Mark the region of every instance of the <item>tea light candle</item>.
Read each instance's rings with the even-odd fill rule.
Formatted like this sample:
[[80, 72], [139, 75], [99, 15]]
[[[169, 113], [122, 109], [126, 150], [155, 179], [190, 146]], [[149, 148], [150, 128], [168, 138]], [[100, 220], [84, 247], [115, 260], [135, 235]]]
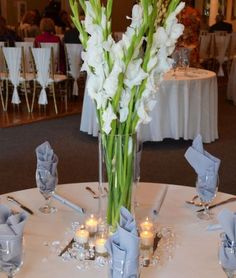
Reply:
[[85, 223], [86, 231], [87, 229], [90, 234], [95, 234], [97, 232], [98, 226], [98, 222], [96, 218], [95, 219], [94, 215], [91, 215], [90, 218], [89, 217]]
[[89, 232], [86, 230], [84, 229], [80, 229], [76, 231], [75, 237], [75, 241], [79, 243], [80, 244], [86, 244], [88, 241], [89, 236]]
[[140, 224], [141, 230], [144, 231], [149, 231], [153, 230], [154, 226], [152, 222], [147, 218], [146, 219], [146, 220]]
[[97, 240], [96, 238], [95, 244], [95, 248], [96, 252], [100, 254], [104, 254], [107, 253], [107, 249], [105, 247], [106, 239], [104, 238], [98, 238]]
[[150, 231], [143, 231], [143, 233], [142, 231], [140, 235], [141, 241], [141, 245], [143, 245], [145, 247], [152, 247], [153, 245], [154, 238], [154, 234]]

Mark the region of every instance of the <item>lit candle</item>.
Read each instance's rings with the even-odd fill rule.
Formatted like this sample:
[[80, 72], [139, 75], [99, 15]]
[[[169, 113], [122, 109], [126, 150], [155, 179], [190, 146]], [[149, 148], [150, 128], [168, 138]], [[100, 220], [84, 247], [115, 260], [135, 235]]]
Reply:
[[86, 231], [87, 229], [90, 235], [92, 234], [95, 234], [97, 232], [98, 226], [98, 222], [96, 218], [95, 219], [94, 215], [91, 215], [89, 219], [87, 219], [87, 221], [85, 223]]
[[87, 230], [83, 229], [80, 229], [76, 231], [75, 237], [75, 241], [80, 244], [86, 244], [88, 241], [89, 236], [89, 232]]
[[147, 218], [146, 219], [146, 220], [140, 224], [141, 230], [144, 231], [149, 231], [153, 230], [154, 226], [152, 222]]
[[106, 239], [104, 238], [98, 238], [97, 240], [96, 238], [95, 244], [95, 248], [96, 252], [100, 254], [104, 254], [107, 253], [107, 249], [105, 247]]
[[144, 247], [149, 248], [147, 247], [152, 247], [153, 245], [154, 238], [154, 234], [150, 231], [143, 231], [143, 233], [142, 231], [140, 235], [141, 241], [141, 245]]

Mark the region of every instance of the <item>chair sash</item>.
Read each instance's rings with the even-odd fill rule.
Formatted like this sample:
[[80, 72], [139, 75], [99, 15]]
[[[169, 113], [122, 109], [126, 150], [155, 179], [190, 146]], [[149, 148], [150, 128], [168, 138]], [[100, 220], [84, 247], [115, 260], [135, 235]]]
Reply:
[[21, 102], [19, 96], [17, 88], [20, 82], [20, 71], [22, 55], [22, 49], [19, 47], [3, 47], [3, 52], [7, 65], [9, 72], [9, 78], [14, 87], [12, 98], [11, 102], [14, 104], [18, 104]]
[[32, 48], [32, 52], [34, 59], [37, 71], [37, 76], [36, 78], [39, 83], [42, 87], [39, 98], [38, 103], [42, 105], [46, 105], [48, 103], [47, 99], [46, 88], [48, 85], [50, 81], [50, 67], [51, 53], [51, 49], [49, 48]]
[[73, 95], [79, 96], [78, 95], [78, 86], [77, 81], [80, 75], [81, 54], [82, 50], [82, 45], [80, 44], [65, 44], [66, 48], [67, 56], [68, 58], [69, 70], [68, 72], [70, 73], [74, 80], [73, 87]]

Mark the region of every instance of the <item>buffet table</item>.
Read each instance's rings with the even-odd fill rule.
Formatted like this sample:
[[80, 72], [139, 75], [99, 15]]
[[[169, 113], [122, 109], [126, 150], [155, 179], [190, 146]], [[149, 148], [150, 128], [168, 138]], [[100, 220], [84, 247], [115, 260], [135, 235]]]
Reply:
[[[148, 202], [156, 202], [150, 205], [157, 205], [158, 200], [157, 196], [167, 187], [167, 193], [157, 219], [158, 224], [164, 226], [171, 226], [176, 235], [177, 243], [173, 258], [161, 265], [141, 269], [141, 277], [150, 278], [158, 277], [165, 278], [173, 277], [177, 278], [192, 277], [210, 278], [208, 277], [220, 278], [226, 277], [218, 263], [217, 255], [219, 235], [220, 231], [208, 231], [207, 227], [209, 223], [198, 219], [193, 208], [186, 205], [185, 200], [190, 200], [195, 194], [195, 188], [181, 186], [149, 183], [141, 183], [139, 189], [142, 195], [142, 199], [140, 199], [140, 206], [144, 205]], [[77, 263], [75, 260], [63, 263], [62, 259], [50, 251], [49, 243], [53, 241], [60, 241], [61, 246], [66, 244], [65, 238], [65, 234], [71, 226], [71, 223], [75, 221], [83, 221], [84, 216], [73, 211], [66, 206], [61, 204], [54, 200], [53, 203], [59, 209], [56, 213], [49, 215], [44, 215], [37, 210], [44, 201], [37, 188], [9, 193], [11, 194], [1, 195], [1, 203], [18, 209], [20, 208], [6, 201], [6, 195], [13, 196], [34, 211], [34, 215], [29, 215], [26, 225], [24, 237], [25, 241], [25, 254], [24, 263], [20, 271], [16, 276], [18, 278], [48, 278], [55, 277], [60, 278], [71, 277], [93, 277], [102, 278], [107, 277], [107, 271], [106, 267], [100, 268], [91, 268], [87, 270], [80, 270], [76, 267]], [[86, 209], [88, 214], [96, 212], [98, 202], [84, 187], [89, 186], [96, 190], [96, 183], [66, 184], [57, 187], [57, 193], [62, 196]], [[218, 193], [215, 202], [228, 198], [229, 194]], [[234, 211], [235, 203], [230, 203], [224, 206]], [[221, 210], [223, 206], [214, 208], [215, 215]], [[3, 273], [0, 277], [5, 277]]]
[[[172, 71], [168, 72], [164, 77], [164, 79], [160, 86], [157, 96], [157, 103], [151, 114], [152, 121], [146, 125], [142, 125], [139, 130], [140, 138], [144, 141], [161, 141], [165, 138], [177, 139], [182, 138], [186, 140], [193, 139], [200, 133], [204, 143], [208, 143], [212, 142], [218, 138], [218, 94], [216, 73], [201, 69], [189, 68], [186, 73], [183, 71], [177, 71], [175, 78]], [[83, 105], [80, 130], [88, 133], [94, 136], [98, 136], [98, 127], [96, 117], [96, 111], [92, 102], [85, 88], [85, 92]]]

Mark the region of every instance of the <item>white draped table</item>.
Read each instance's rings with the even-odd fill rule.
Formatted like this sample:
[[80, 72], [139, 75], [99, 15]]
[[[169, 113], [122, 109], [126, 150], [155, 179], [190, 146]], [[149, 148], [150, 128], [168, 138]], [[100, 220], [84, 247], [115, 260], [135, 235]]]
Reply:
[[[190, 200], [195, 194], [195, 189], [189, 187], [149, 183], [141, 183], [140, 187], [142, 199], [141, 206], [150, 202], [152, 206], [157, 205], [158, 197], [163, 191], [165, 187], [168, 187], [167, 194], [157, 219], [159, 224], [163, 226], [171, 226], [177, 238], [177, 246], [171, 260], [167, 261], [162, 265], [157, 265], [154, 267], [143, 268], [141, 271], [141, 277], [150, 278], [157, 278], [155, 277], [168, 278], [172, 277], [179, 278], [207, 278], [211, 277], [218, 278], [226, 277], [218, 263], [217, 255], [219, 235], [220, 231], [207, 231], [208, 221], [203, 221], [198, 219], [193, 209], [185, 204], [185, 200]], [[50, 277], [63, 278], [67, 277], [74, 278], [78, 277], [85, 278], [92, 277], [103, 278], [107, 277], [107, 268], [94, 268], [87, 270], [80, 270], [76, 267], [77, 263], [75, 260], [67, 262], [63, 262], [61, 258], [54, 253], [52, 253], [46, 243], [50, 243], [55, 240], [60, 241], [62, 246], [65, 238], [65, 233], [74, 221], [83, 221], [84, 217], [56, 201], [53, 201], [58, 210], [55, 214], [48, 215], [44, 215], [37, 210], [44, 201], [36, 188], [9, 193], [11, 194], [1, 195], [1, 203], [19, 209], [11, 203], [7, 203], [6, 195], [13, 196], [34, 211], [34, 215], [29, 215], [26, 225], [24, 237], [25, 241], [25, 254], [24, 263], [21, 270], [16, 276], [18, 278], [52, 278]], [[88, 184], [96, 190], [96, 183], [67, 184], [58, 186], [57, 193], [75, 203], [86, 209], [88, 213], [96, 212], [97, 202], [85, 188]], [[227, 199], [230, 195], [218, 192], [215, 202]], [[235, 203], [230, 203], [224, 206], [235, 211]], [[214, 209], [215, 214], [219, 213], [223, 206]], [[2, 273], [0, 277], [5, 277]]]
[[[199, 133], [202, 135], [204, 144], [212, 142], [218, 138], [218, 96], [217, 79], [215, 73], [207, 70], [190, 68], [186, 74], [182, 71], [177, 71], [174, 79], [172, 70], [166, 74], [163, 81], [160, 86], [157, 96], [157, 103], [151, 113], [152, 121], [146, 125], [142, 125], [139, 129], [140, 138], [144, 141], [161, 141], [165, 138], [177, 139], [182, 138], [186, 140], [195, 138]], [[94, 136], [98, 136], [98, 127], [96, 119], [96, 111], [92, 101], [85, 90], [80, 130], [88, 133]]]

